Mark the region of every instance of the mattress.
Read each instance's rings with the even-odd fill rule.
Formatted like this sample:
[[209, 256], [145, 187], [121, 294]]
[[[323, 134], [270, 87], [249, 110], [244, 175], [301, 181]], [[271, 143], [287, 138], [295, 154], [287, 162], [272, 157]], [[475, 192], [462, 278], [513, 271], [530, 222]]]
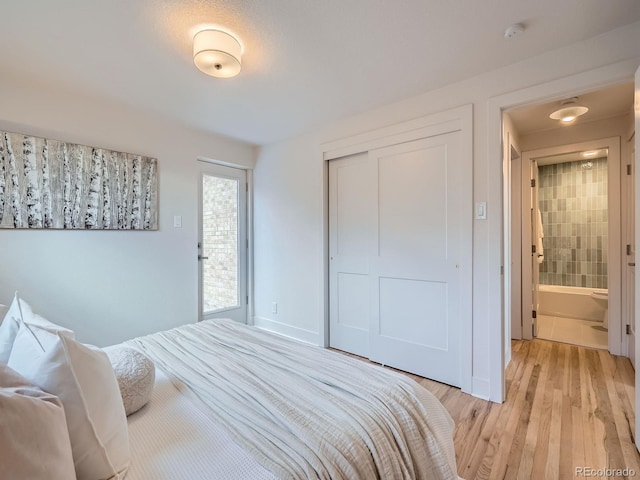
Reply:
[[128, 417], [129, 432], [132, 458], [130, 467], [125, 480], [196, 480], [200, 479], [243, 480], [249, 479], [262, 480], [272, 480], [276, 477], [259, 464], [253, 457], [234, 442], [228, 433], [201, 410], [196, 403], [191, 400], [177, 389], [162, 370], [156, 368], [156, 382], [150, 402], [139, 411]]

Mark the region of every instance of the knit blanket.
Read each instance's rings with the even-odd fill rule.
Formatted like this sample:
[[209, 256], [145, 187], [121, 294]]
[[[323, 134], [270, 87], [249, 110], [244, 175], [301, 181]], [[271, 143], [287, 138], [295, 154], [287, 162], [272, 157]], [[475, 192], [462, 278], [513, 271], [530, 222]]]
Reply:
[[229, 431], [237, 442], [273, 473], [284, 479], [457, 479], [453, 439], [453, 421], [439, 401], [424, 388], [405, 376], [356, 359], [228, 320], [209, 320], [127, 341], [149, 356], [171, 379], [178, 389], [202, 402], [215, 420]]

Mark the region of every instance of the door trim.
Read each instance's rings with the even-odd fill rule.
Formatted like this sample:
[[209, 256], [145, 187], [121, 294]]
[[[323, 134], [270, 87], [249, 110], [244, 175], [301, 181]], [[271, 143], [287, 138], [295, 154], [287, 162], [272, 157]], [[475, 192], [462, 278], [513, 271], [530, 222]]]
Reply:
[[[528, 165], [533, 159], [583, 150], [592, 150], [598, 148], [608, 148], [609, 152], [607, 161], [608, 181], [608, 235], [609, 241], [608, 260], [609, 319], [619, 319], [618, 323], [609, 321], [609, 330], [608, 334], [609, 350], [613, 355], [625, 355], [627, 351], [627, 336], [622, 334], [621, 301], [621, 264], [622, 260], [621, 251], [621, 219], [620, 136], [600, 139], [522, 152], [523, 172], [523, 193], [528, 178], [525, 174]], [[525, 258], [526, 248], [532, 244], [530, 218], [531, 199], [527, 199], [527, 195], [523, 194], [522, 209], [522, 288], [523, 322], [523, 338], [531, 340], [531, 316], [525, 316], [526, 306], [531, 304], [532, 269], [529, 255]]]
[[469, 207], [468, 221], [461, 232], [461, 262], [462, 268], [460, 284], [461, 290], [469, 293], [463, 300], [461, 307], [460, 340], [460, 378], [462, 391], [483, 398], [488, 398], [488, 386], [485, 379], [473, 379], [473, 313], [472, 298], [473, 276], [473, 219], [472, 215], [473, 205], [473, 104], [460, 107], [356, 135], [320, 145], [320, 152], [324, 161], [324, 261], [323, 267], [325, 276], [323, 297], [324, 301], [324, 316], [323, 345], [328, 346], [329, 339], [329, 257], [328, 160], [353, 154], [366, 152], [372, 149], [389, 146], [456, 131], [461, 131], [460, 150], [464, 168], [468, 173], [463, 180], [465, 196], [461, 201]]

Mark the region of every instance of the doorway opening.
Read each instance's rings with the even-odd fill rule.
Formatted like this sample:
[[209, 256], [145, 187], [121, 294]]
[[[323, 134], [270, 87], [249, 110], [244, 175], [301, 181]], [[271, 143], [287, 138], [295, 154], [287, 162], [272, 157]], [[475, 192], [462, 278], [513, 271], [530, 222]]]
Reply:
[[536, 250], [532, 263], [532, 278], [534, 294], [537, 298], [537, 314], [534, 320], [535, 334], [538, 338], [607, 350], [608, 346], [608, 257], [609, 247], [608, 224], [608, 148], [603, 148], [535, 158], [531, 163], [539, 182], [533, 187], [536, 191], [531, 197], [538, 201], [533, 205], [532, 236]]
[[[634, 227], [630, 210], [634, 206], [620, 200], [627, 197], [633, 186], [630, 134], [633, 130], [633, 84], [627, 83], [584, 94], [579, 98], [591, 111], [569, 126], [548, 118], [557, 101], [507, 110], [503, 115], [504, 137], [513, 148], [522, 153], [519, 157], [511, 155], [509, 184], [510, 194], [510, 229], [511, 273], [517, 274], [516, 264], [521, 265], [520, 278], [511, 278], [510, 286], [511, 338], [541, 338], [608, 350], [617, 355], [629, 355], [627, 328], [633, 328], [633, 308], [629, 305], [629, 276], [626, 271], [634, 246], [628, 235]], [[512, 234], [521, 226], [520, 237]]]

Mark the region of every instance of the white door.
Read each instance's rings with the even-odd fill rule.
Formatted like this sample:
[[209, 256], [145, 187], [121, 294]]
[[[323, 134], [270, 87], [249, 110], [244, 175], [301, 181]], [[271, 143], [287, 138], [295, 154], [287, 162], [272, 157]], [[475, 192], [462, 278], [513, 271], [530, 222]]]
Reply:
[[[640, 67], [635, 74], [635, 98], [634, 102], [635, 120], [635, 137], [634, 148], [635, 152], [640, 152], [640, 146]], [[635, 368], [635, 412], [640, 412], [640, 388], [637, 387], [640, 385], [640, 369]], [[640, 315], [640, 282], [636, 282], [635, 289], [635, 319]], [[635, 206], [639, 204], [640, 189], [638, 185], [640, 178], [638, 174], [638, 169], [635, 169]], [[640, 208], [635, 208], [636, 215], [634, 228], [636, 229], [635, 236], [636, 243], [640, 237], [638, 230], [640, 227], [640, 221], [637, 217], [637, 214], [640, 213]], [[635, 432], [640, 432], [640, 415], [636, 413]], [[635, 434], [635, 439], [636, 447], [640, 450], [640, 435]], [[639, 336], [634, 336], [635, 347], [635, 351], [638, 351], [638, 347]]]
[[542, 234], [539, 207], [539, 184], [538, 165], [536, 160], [531, 160], [531, 177], [532, 181], [531, 196], [531, 217], [532, 245], [536, 245], [532, 250], [531, 258], [532, 266], [532, 300], [531, 311], [532, 337], [537, 337], [537, 313], [539, 309], [539, 280], [540, 262], [544, 260], [542, 244], [543, 240], [541, 236]]
[[636, 369], [635, 356], [635, 331], [636, 327], [635, 316], [635, 219], [635, 150], [632, 145], [632, 151], [630, 159], [630, 175], [626, 175], [627, 183], [627, 197], [626, 201], [627, 207], [627, 239], [626, 244], [628, 245], [626, 259], [627, 264], [622, 266], [626, 276], [626, 288], [627, 293], [626, 297], [627, 305], [625, 310], [627, 314], [626, 324], [629, 324], [629, 339], [628, 337], [629, 357], [632, 364]]
[[246, 171], [218, 165], [208, 165], [201, 174], [200, 181], [198, 258], [199, 262], [199, 287], [200, 319], [221, 318], [229, 318], [242, 323], [247, 323], [247, 247], [246, 202], [247, 188]]
[[330, 346], [369, 358], [369, 332], [371, 297], [369, 289], [369, 254], [367, 246], [372, 232], [372, 224], [371, 213], [374, 202], [372, 177], [367, 154], [363, 153], [329, 162], [329, 225], [330, 245], [329, 249], [330, 261]]
[[[462, 306], [470, 293], [461, 290], [461, 272], [471, 267], [461, 263], [464, 227], [471, 221], [471, 206], [461, 178], [468, 173], [460, 168], [460, 131], [370, 151], [366, 158], [362, 155], [330, 163], [330, 284], [331, 345], [366, 356], [377, 362], [456, 386], [460, 386], [460, 328]], [[352, 337], [342, 333], [348, 328]]]

